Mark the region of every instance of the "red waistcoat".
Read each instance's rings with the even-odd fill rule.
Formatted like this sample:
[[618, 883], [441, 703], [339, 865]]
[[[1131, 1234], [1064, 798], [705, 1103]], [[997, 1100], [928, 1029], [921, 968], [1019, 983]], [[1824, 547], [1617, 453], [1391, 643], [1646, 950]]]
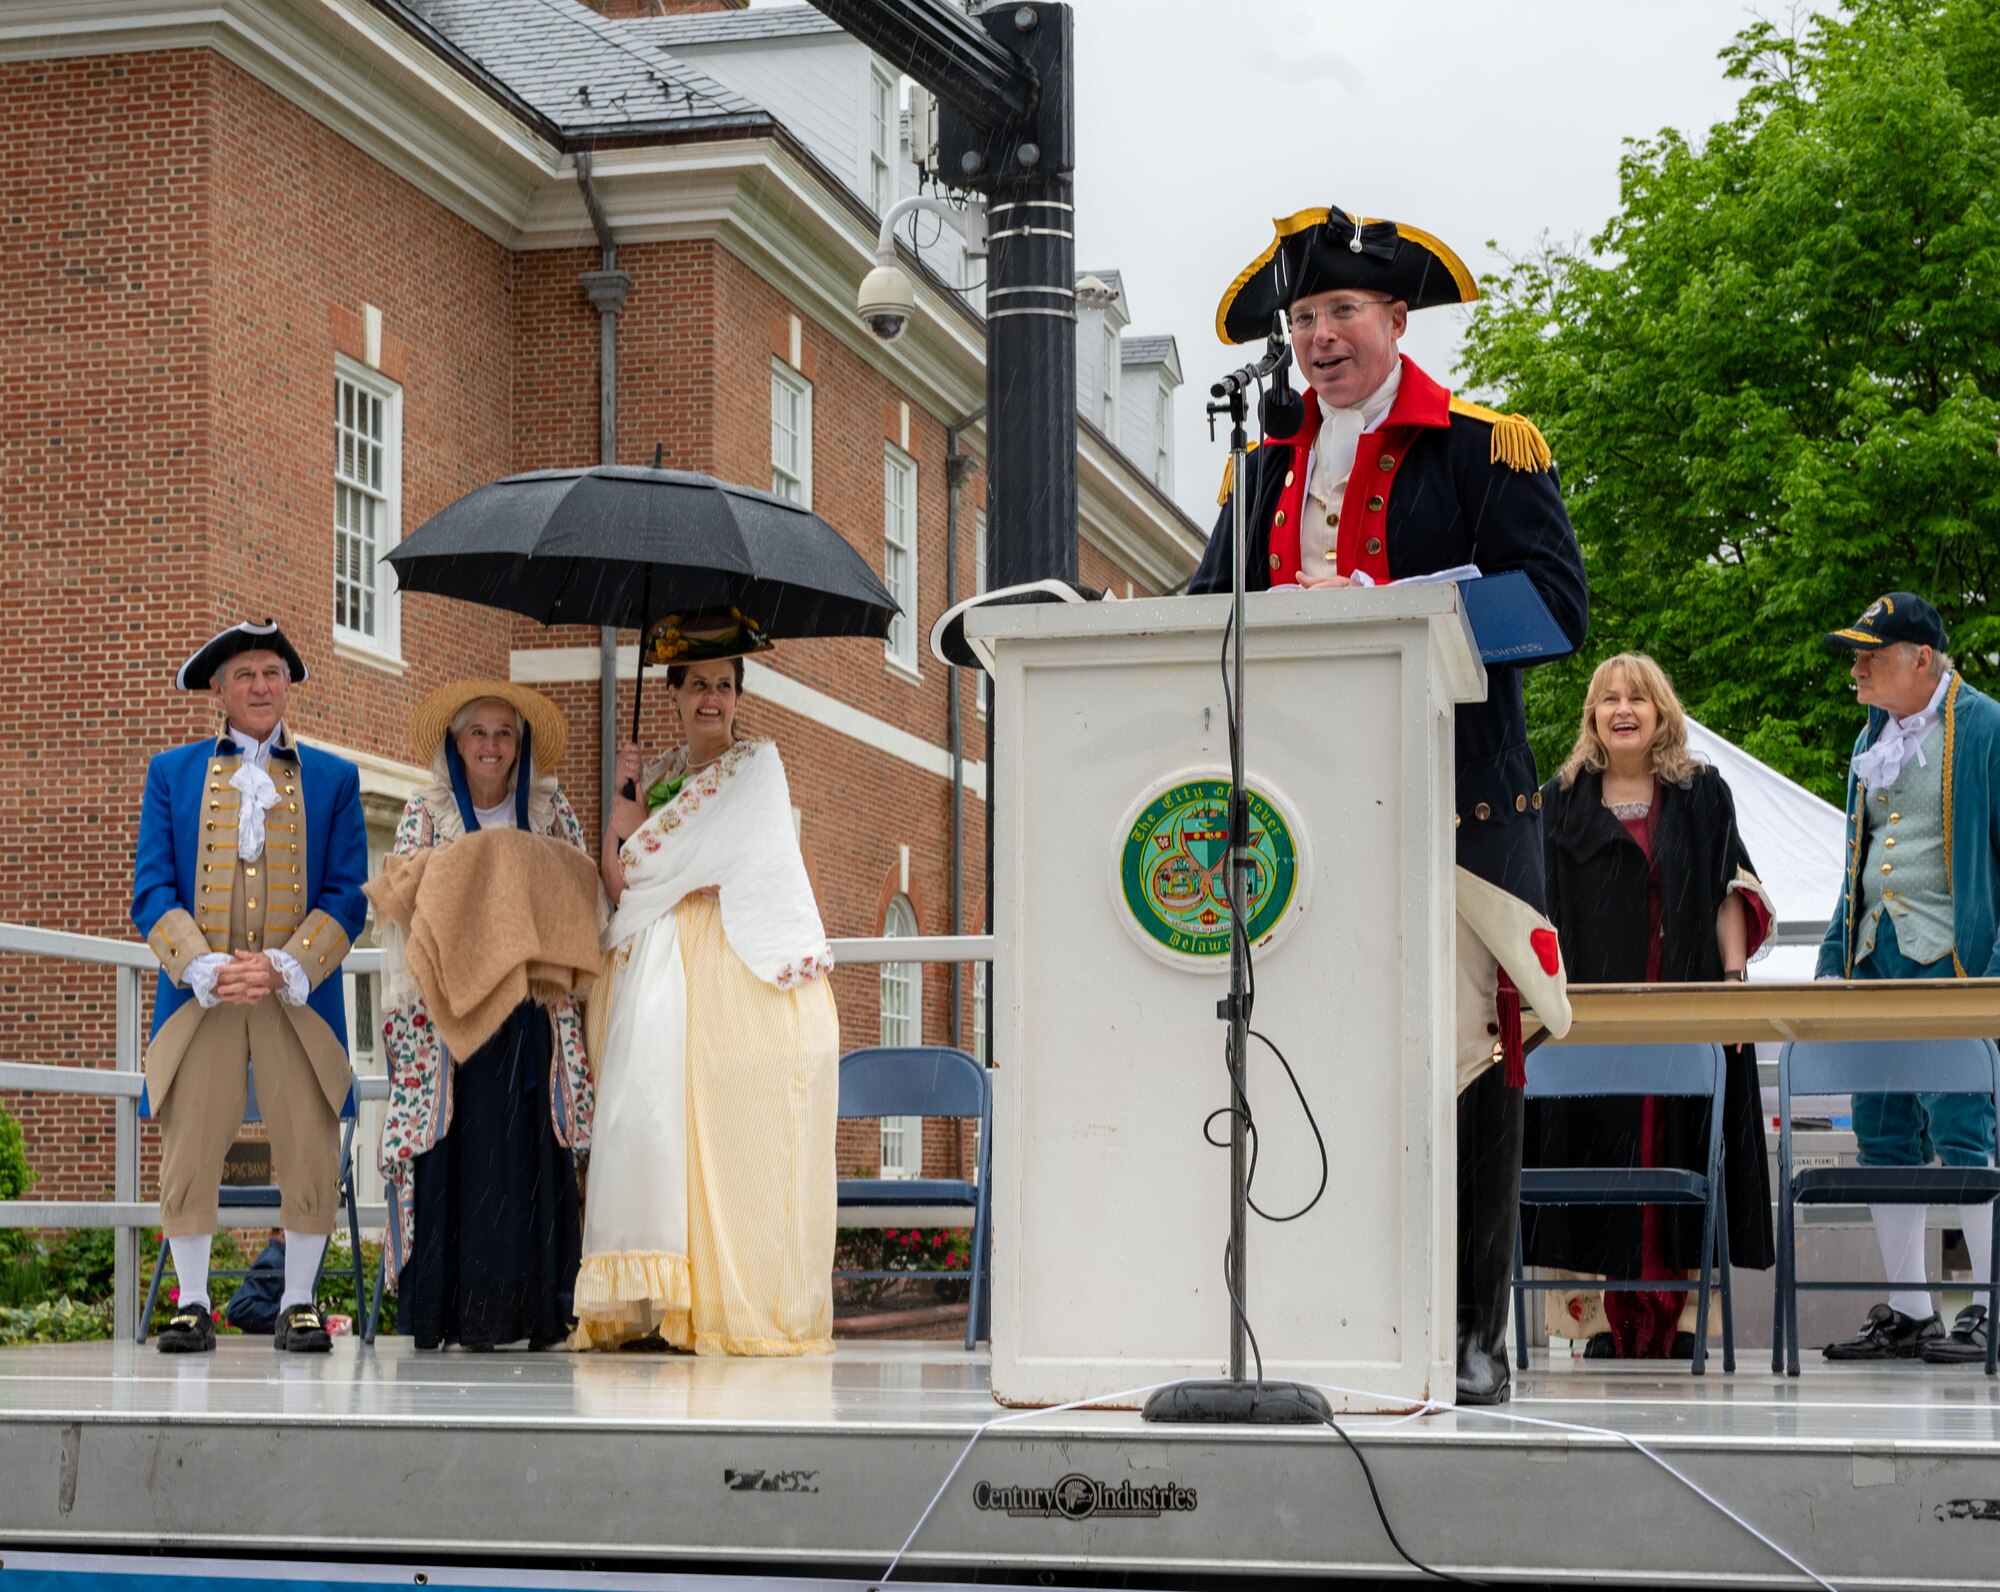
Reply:
[[[1386, 510], [1395, 479], [1410, 446], [1425, 429], [1449, 428], [1451, 396], [1406, 356], [1401, 356], [1401, 379], [1395, 400], [1377, 429], [1361, 435], [1345, 491], [1336, 534], [1336, 573], [1351, 577], [1358, 568], [1379, 584], [1391, 580], [1386, 540]], [[1308, 394], [1305, 422], [1293, 444], [1295, 461], [1287, 472], [1270, 533], [1270, 584], [1297, 583], [1300, 576], [1300, 520], [1306, 492], [1306, 467], [1322, 418], [1320, 403]]]

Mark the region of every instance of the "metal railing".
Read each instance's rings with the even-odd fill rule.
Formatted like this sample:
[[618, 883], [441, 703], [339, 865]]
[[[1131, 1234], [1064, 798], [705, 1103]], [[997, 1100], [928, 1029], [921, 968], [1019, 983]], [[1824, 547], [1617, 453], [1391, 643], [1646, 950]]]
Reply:
[[[144, 1086], [141, 1016], [146, 982], [158, 977], [159, 960], [146, 944], [0, 922], [0, 952], [112, 969], [115, 984], [114, 1041], [110, 1068], [0, 1061], [0, 1091], [77, 1094], [111, 1099], [114, 1104], [113, 1191], [110, 1200], [0, 1201], [0, 1229], [112, 1228], [114, 1232], [113, 1339], [129, 1339], [136, 1334], [140, 1271], [139, 1234], [159, 1221], [159, 1204], [140, 1199], [140, 1099]], [[991, 936], [838, 939], [831, 942], [837, 964], [860, 965], [990, 961]], [[344, 980], [380, 974], [382, 953], [376, 948], [351, 950], [341, 967]], [[356, 1075], [356, 1102], [388, 1099], [387, 1078]], [[386, 1215], [382, 1204], [357, 1204], [355, 1213], [363, 1226], [379, 1231]], [[913, 1224], [924, 1212], [890, 1211], [882, 1220]], [[846, 1225], [871, 1225], [869, 1212], [844, 1213]]]

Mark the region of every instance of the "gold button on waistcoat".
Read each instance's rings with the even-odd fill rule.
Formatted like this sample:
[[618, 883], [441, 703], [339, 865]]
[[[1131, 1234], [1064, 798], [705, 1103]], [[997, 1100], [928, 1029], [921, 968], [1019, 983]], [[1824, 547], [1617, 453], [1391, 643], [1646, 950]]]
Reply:
[[1887, 794], [1877, 794], [1876, 799], [1879, 803], [1886, 804], [1888, 800]]
[[1274, 553], [1270, 555], [1269, 563], [1272, 570], [1278, 570], [1280, 563], [1279, 556]]
[[1378, 467], [1385, 472], [1393, 470], [1396, 462], [1395, 455], [1385, 452], [1378, 460]]
[[1337, 527], [1339, 520], [1339, 514], [1337, 510], [1332, 510], [1327, 513], [1326, 518], [1326, 522], [1329, 527]]
[[257, 869], [253, 864], [245, 867], [246, 876], [253, 879], [257, 876]]
[[1276, 513], [1274, 522], [1277, 527], [1282, 527], [1286, 522], [1286, 513], [1281, 510]]
[[1881, 866], [1880, 870], [1883, 875], [1891, 874], [1893, 865], [1885, 861]]
[[1370, 555], [1380, 554], [1382, 548], [1382, 540], [1378, 537], [1369, 537], [1365, 543], [1365, 552]]
[[1476, 805], [1474, 810], [1476, 818], [1483, 821], [1490, 817], [1492, 811], [1488, 803], [1481, 802]]
[[1884, 890], [1884, 900], [1893, 901], [1896, 897], [1896, 892], [1892, 889]]
[[1900, 822], [1900, 813], [1893, 812], [1889, 815], [1891, 824]]
[[1323, 561], [1330, 563], [1336, 562], [1337, 554], [1334, 549], [1328, 549], [1323, 554]]
[[1894, 849], [1896, 842], [1894, 836], [1886, 838], [1884, 843], [1886, 848]]
[[1385, 500], [1381, 495], [1373, 495], [1367, 501], [1367, 507], [1370, 512], [1379, 512], [1384, 508]]

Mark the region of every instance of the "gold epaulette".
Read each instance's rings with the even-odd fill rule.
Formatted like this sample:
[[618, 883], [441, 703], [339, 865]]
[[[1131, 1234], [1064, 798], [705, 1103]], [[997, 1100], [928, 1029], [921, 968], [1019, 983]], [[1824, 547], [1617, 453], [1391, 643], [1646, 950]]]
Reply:
[[1549, 446], [1538, 428], [1525, 417], [1517, 414], [1505, 414], [1453, 395], [1450, 401], [1450, 412], [1486, 423], [1492, 427], [1489, 462], [1504, 463], [1514, 470], [1547, 471], [1552, 465], [1552, 456]]
[[[1217, 500], [1218, 505], [1228, 504], [1233, 488], [1234, 456], [1232, 452], [1226, 463]], [[1260, 444], [1256, 441], [1251, 441], [1248, 445], [1249, 449], [1254, 451]]]

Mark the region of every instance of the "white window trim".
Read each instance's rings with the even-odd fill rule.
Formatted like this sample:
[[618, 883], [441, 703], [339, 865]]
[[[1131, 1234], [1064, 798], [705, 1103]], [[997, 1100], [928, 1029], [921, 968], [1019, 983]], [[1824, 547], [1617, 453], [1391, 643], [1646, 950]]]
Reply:
[[[903, 610], [885, 641], [885, 658], [891, 672], [913, 681], [920, 679], [919, 652], [919, 538], [918, 523], [919, 483], [917, 461], [893, 443], [884, 443], [884, 581]], [[899, 472], [908, 482], [907, 544], [904, 548], [904, 571], [900, 581], [891, 579], [889, 561], [890, 472]]]
[[[798, 501], [809, 510], [812, 506], [813, 489], [812, 480], [813, 450], [812, 407], [812, 384], [784, 360], [774, 357], [772, 361], [772, 378], [773, 430], [776, 430], [777, 393], [780, 387], [798, 400], [799, 423], [798, 427], [800, 471], [796, 476], [802, 496]], [[784, 496], [777, 478], [780, 473], [774, 440], [772, 467], [774, 495]]]
[[[919, 1116], [885, 1117], [879, 1121], [880, 1175], [886, 1179], [905, 1180], [922, 1176], [923, 1118]], [[901, 978], [908, 1003], [901, 1019], [907, 1023], [907, 1032], [894, 1037], [878, 1030], [880, 1043], [914, 1046], [923, 1044], [923, 966], [922, 962], [884, 963], [879, 978], [884, 989], [889, 978]], [[884, 918], [883, 935], [892, 938], [916, 936], [917, 928], [914, 912], [905, 896], [894, 897]], [[885, 1156], [893, 1137], [903, 1154], [903, 1165], [892, 1167]], [[915, 1152], [913, 1165], [908, 1156], [912, 1147]]]
[[[869, 203], [879, 217], [895, 202], [895, 160], [899, 119], [896, 102], [895, 80], [871, 61], [868, 86], [869, 100], [863, 119], [863, 126], [867, 141], [866, 170]], [[883, 118], [878, 129], [875, 115], [878, 108], [883, 109]]]
[[1119, 385], [1120, 379], [1118, 334], [1111, 326], [1105, 326], [1102, 342], [1103, 369], [1102, 390], [1100, 397], [1100, 424], [1106, 435], [1116, 441], [1117, 432]]
[[332, 632], [337, 652], [352, 651], [387, 661], [400, 669], [403, 662], [400, 646], [400, 592], [388, 566], [379, 561], [400, 542], [402, 480], [403, 388], [370, 367], [343, 354], [335, 354], [335, 380], [345, 381], [384, 401], [383, 452], [384, 501], [382, 535], [376, 551], [376, 609], [380, 634], [370, 635], [334, 622]]

